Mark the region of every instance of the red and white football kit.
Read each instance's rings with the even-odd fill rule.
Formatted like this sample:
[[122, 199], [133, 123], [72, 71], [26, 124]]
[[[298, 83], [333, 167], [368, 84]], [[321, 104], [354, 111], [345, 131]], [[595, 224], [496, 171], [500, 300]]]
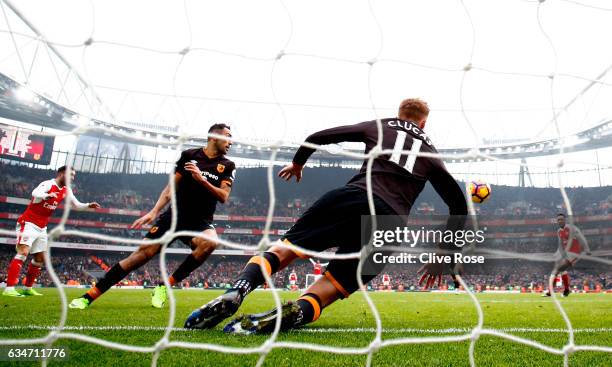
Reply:
[[[590, 252], [587, 240], [579, 229], [575, 226], [567, 223], [563, 228], [559, 228], [557, 233], [559, 241], [559, 252], [562, 257], [573, 263], [576, 262], [582, 252]], [[571, 239], [571, 243], [567, 246], [570, 239]]]
[[[32, 198], [28, 206], [22, 215], [18, 218], [16, 227], [17, 237], [16, 245], [26, 245], [30, 247], [30, 253], [33, 254], [47, 250], [47, 226], [49, 219], [62, 201], [69, 195], [69, 189], [67, 186], [59, 187], [55, 179], [51, 179], [41, 183], [32, 191]], [[86, 208], [89, 203], [81, 203], [73, 196], [72, 204], [77, 208]]]
[[389, 286], [391, 282], [390, 276], [387, 274], [383, 274], [382, 278], [382, 282], [384, 286]]
[[[574, 224], [565, 224], [564, 227], [558, 229], [557, 233], [558, 239], [558, 248], [556, 256], [560, 258], [556, 263], [555, 268], [556, 275], [560, 275], [560, 279], [564, 289], [563, 296], [566, 297], [571, 293], [570, 288], [570, 277], [568, 273], [568, 268], [575, 265], [583, 252], [590, 254], [590, 250], [586, 239], [580, 230]], [[550, 289], [544, 296], [551, 296], [551, 291]], [[557, 277], [552, 285], [558, 283]]]
[[[84, 208], [90, 205], [87, 203], [81, 203], [72, 195], [70, 189], [65, 186], [60, 187], [54, 178], [41, 183], [33, 190], [31, 201], [22, 215], [18, 218], [16, 227], [17, 239], [16, 243], [17, 247], [25, 245], [29, 247], [29, 254], [35, 254], [47, 251], [47, 226], [49, 219], [55, 210], [66, 196], [72, 196], [72, 204], [77, 208]], [[23, 254], [18, 252], [9, 264], [7, 272], [7, 285], [3, 295], [24, 297], [24, 294], [16, 292], [14, 288], [18, 282], [20, 273], [26, 259], [27, 254]], [[29, 265], [27, 271], [27, 275], [24, 280], [24, 284], [29, 295], [40, 295], [42, 294], [32, 293], [32, 287], [36, 279], [40, 274], [43, 263], [38, 262], [33, 259]]]

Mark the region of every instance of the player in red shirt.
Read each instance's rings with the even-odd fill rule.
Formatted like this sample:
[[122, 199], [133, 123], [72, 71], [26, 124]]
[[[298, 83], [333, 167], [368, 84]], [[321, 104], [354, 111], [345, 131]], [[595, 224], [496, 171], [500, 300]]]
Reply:
[[289, 275], [289, 280], [290, 290], [296, 290], [298, 289], [297, 284], [297, 279], [298, 281], [297, 275], [295, 271], [292, 271]]
[[387, 274], [383, 274], [382, 279], [382, 283], [385, 288], [388, 288], [391, 284], [391, 279], [389, 275]]
[[[570, 278], [567, 269], [575, 265], [583, 252], [590, 256], [590, 249], [587, 240], [579, 229], [575, 225], [566, 223], [565, 215], [561, 213], [557, 217], [557, 222], [559, 226], [557, 233], [559, 246], [557, 254], [561, 259], [555, 264], [554, 277], [560, 276], [564, 289], [563, 296], [566, 297], [570, 295]], [[550, 290], [543, 295], [547, 297], [551, 296]]]
[[314, 264], [313, 274], [316, 276], [322, 275], [322, 266], [320, 262], [319, 261], [315, 261], [317, 262]]
[[[76, 209], [89, 208], [100, 208], [99, 204], [95, 202], [89, 203], [82, 203], [78, 201], [66, 184], [67, 179], [66, 175], [70, 175], [72, 182], [75, 178], [75, 170], [62, 165], [57, 171], [56, 178], [42, 182], [33, 190], [31, 201], [22, 215], [18, 218], [16, 227], [17, 237], [16, 248], [17, 254], [9, 264], [7, 275], [7, 285], [3, 293], [4, 296], [22, 297], [35, 295], [40, 296], [41, 294], [32, 289], [32, 285], [40, 273], [47, 247], [47, 226], [49, 219], [59, 205], [66, 197], [70, 197], [73, 205]], [[27, 269], [27, 275], [24, 282], [26, 288], [20, 291], [15, 290], [15, 285], [18, 283], [20, 272], [27, 257], [30, 253], [34, 256]]]

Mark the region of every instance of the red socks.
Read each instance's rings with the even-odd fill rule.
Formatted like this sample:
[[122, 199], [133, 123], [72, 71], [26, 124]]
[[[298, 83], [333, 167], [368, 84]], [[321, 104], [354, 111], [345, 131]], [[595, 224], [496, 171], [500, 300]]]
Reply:
[[562, 285], [563, 283], [564, 290], [569, 290], [570, 288], [570, 281], [569, 274], [565, 273], [561, 275]]
[[34, 261], [31, 261], [28, 267], [27, 271], [27, 275], [25, 279], [24, 284], [26, 287], [31, 288], [34, 283], [41, 272], [41, 268], [42, 264], [40, 264]]
[[[18, 254], [11, 261], [8, 268], [7, 275], [7, 288], [11, 287], [11, 288], [18, 284], [20, 273], [26, 259], [26, 256]], [[26, 278], [24, 280], [24, 285], [30, 289], [34, 283], [41, 272], [42, 264], [35, 262], [37, 261], [32, 260], [28, 266]]]
[[11, 261], [8, 268], [7, 277], [7, 287], [14, 287], [18, 282], [19, 276], [25, 260], [26, 256], [21, 255], [17, 254]]

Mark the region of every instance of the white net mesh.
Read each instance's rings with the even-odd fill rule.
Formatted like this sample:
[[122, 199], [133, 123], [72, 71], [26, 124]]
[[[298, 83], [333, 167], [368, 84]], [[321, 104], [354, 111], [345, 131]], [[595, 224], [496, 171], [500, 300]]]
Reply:
[[[550, 108], [547, 112], [550, 122], [542, 130], [554, 129], [561, 144], [560, 157], [564, 154], [564, 136], [559, 125], [559, 115], [566, 107], [556, 107], [557, 80], [588, 81], [590, 86], [609, 86], [604, 77], [607, 71], [597, 78], [558, 72], [559, 59], [554, 37], [547, 29], [541, 14], [549, 2], [539, 1], [522, 1], [532, 9], [537, 20], [539, 36], [544, 37], [552, 55], [550, 66], [544, 71], [509, 71], [495, 70], [474, 62], [474, 56], [478, 49], [478, 31], [469, 7], [462, 1], [454, 4], [455, 15], [467, 24], [468, 49], [459, 67], [447, 67], [391, 58], [381, 58], [386, 36], [372, 0], [361, 10], [370, 15], [368, 33], [374, 32], [377, 46], [371, 55], [351, 57], [292, 51], [294, 20], [285, 3], [280, 1], [273, 13], [286, 18], [287, 38], [278, 48], [266, 53], [244, 54], [223, 48], [195, 46], [192, 28], [194, 18], [186, 0], [178, 11], [183, 14], [187, 32], [187, 44], [165, 48], [96, 38], [96, 8], [90, 2], [92, 17], [91, 28], [85, 40], [72, 43], [59, 43], [47, 38], [12, 1], [2, 0], [0, 4], [4, 21], [1, 31], [9, 35], [15, 47], [19, 68], [26, 82], [33, 79], [34, 62], [44, 53], [48, 55], [60, 88], [55, 100], [83, 114], [116, 123], [115, 114], [98, 95], [97, 89], [109, 89], [133, 93], [128, 88], [109, 86], [94, 86], [88, 82], [87, 54], [93, 45], [127, 49], [131, 52], [145, 52], [157, 57], [175, 56], [167, 65], [173, 69], [171, 83], [172, 93], [160, 96], [170, 98], [176, 113], [184, 121], [199, 117], [189, 118], [182, 102], [192, 97], [177, 94], [177, 80], [183, 66], [197, 53], [219, 54], [242, 60], [264, 63], [269, 68], [268, 80], [272, 102], [236, 98], [210, 97], [197, 99], [272, 105], [278, 112], [282, 123], [281, 136], [272, 142], [246, 138], [249, 134], [235, 137], [234, 142], [270, 150], [268, 170], [269, 208], [262, 237], [256, 248], [220, 239], [216, 241], [229, 248], [244, 250], [256, 250], [261, 254], [272, 245], [269, 235], [274, 214], [275, 194], [273, 167], [280, 149], [299, 143], [286, 137], [292, 124], [285, 110], [296, 103], [280, 103], [275, 74], [285, 61], [303, 58], [318, 62], [357, 66], [362, 78], [354, 83], [366, 85], [371, 114], [379, 121], [389, 108], [376, 105], [373, 86], [376, 70], [393, 64], [446, 72], [460, 78], [458, 95], [461, 115], [472, 136], [473, 149], [461, 155], [434, 155], [446, 159], [479, 158], [504, 164], [517, 164], [503, 161], [478, 149], [483, 143], [478, 129], [472, 125], [470, 111], [464, 107], [466, 84], [473, 73], [480, 72], [498, 77], [535, 78], [549, 83]], [[514, 330], [497, 330], [484, 328], [484, 314], [480, 303], [463, 279], [458, 279], [469, 295], [479, 319], [472, 329], [457, 329], [461, 335], [410, 337], [382, 340], [383, 329], [380, 315], [368, 292], [361, 292], [376, 322], [374, 337], [366, 347], [341, 347], [279, 340], [280, 314], [274, 331], [264, 343], [256, 347], [233, 347], [222, 345], [170, 340], [170, 333], [175, 330], [176, 301], [168, 280], [166, 261], [167, 246], [174, 236], [183, 235], [203, 237], [201, 233], [176, 231], [177, 212], [173, 211], [171, 229], [157, 243], [163, 242], [159, 264], [164, 283], [168, 286], [169, 316], [163, 335], [155, 345], [141, 346], [118, 343], [78, 333], [83, 328], [66, 327], [68, 298], [48, 256], [46, 262], [46, 269], [59, 291], [61, 302], [61, 316], [57, 325], [44, 337], [32, 339], [0, 339], [0, 345], [52, 344], [59, 339], [72, 339], [128, 352], [153, 353], [152, 365], [156, 365], [161, 351], [171, 348], [187, 348], [237, 354], [259, 354], [258, 366], [263, 364], [269, 352], [276, 348], [300, 349], [330, 353], [367, 355], [367, 365], [371, 365], [373, 353], [385, 347], [406, 344], [469, 342], [469, 362], [475, 367], [474, 348], [480, 336], [491, 335], [564, 357], [564, 365], [568, 365], [570, 354], [580, 351], [612, 352], [612, 346], [576, 345], [571, 321], [554, 293], [552, 300], [566, 324], [567, 342], [563, 347], [557, 348], [511, 334]], [[135, 137], [109, 126], [84, 124], [64, 135], [78, 136], [96, 131], [149, 143], [173, 146], [178, 153], [189, 139], [207, 136], [180, 128], [178, 139]], [[54, 240], [61, 235], [78, 236], [125, 244], [143, 244], [142, 240], [121, 238], [65, 228], [72, 209], [67, 205], [60, 223], [50, 233], [50, 255]], [[341, 149], [304, 144], [309, 147], [326, 150], [330, 153], [368, 161], [368, 195], [371, 213], [375, 213], [371, 185], [371, 164], [377, 156], [392, 153], [381, 149], [380, 143], [367, 154]], [[572, 207], [565, 190], [562, 171], [565, 162], [561, 158], [557, 163], [558, 186], [570, 219], [572, 214]], [[82, 53], [84, 71], [76, 70], [56, 48]], [[361, 253], [327, 255], [300, 248], [302, 253], [324, 259], [339, 259], [360, 258]], [[17, 38], [36, 44], [31, 63], [20, 53]], [[612, 10], [595, 4], [566, 0], [569, 5], [607, 14]], [[281, 300], [272, 280], [266, 275], [276, 307], [281, 307]], [[553, 261], [514, 253], [503, 252], [505, 256], [542, 261]], [[173, 191], [172, 204], [175, 208], [174, 181], [171, 173], [168, 182]], [[310, 105], [316, 107], [348, 109], [352, 106]], [[610, 264], [610, 260], [589, 256], [589, 260]], [[474, 205], [469, 201], [469, 213], [475, 214]], [[360, 287], [366, 289], [360, 277], [356, 274]], [[3, 234], [12, 235], [12, 231], [0, 230]], [[74, 88], [69, 96], [71, 82]]]

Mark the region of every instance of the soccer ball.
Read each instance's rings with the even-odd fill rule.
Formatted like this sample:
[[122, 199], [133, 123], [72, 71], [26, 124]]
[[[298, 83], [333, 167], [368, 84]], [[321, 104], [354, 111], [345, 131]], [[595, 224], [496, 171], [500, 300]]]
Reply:
[[474, 203], [482, 203], [490, 197], [492, 191], [490, 185], [481, 181], [473, 181], [469, 183], [469, 193]]

